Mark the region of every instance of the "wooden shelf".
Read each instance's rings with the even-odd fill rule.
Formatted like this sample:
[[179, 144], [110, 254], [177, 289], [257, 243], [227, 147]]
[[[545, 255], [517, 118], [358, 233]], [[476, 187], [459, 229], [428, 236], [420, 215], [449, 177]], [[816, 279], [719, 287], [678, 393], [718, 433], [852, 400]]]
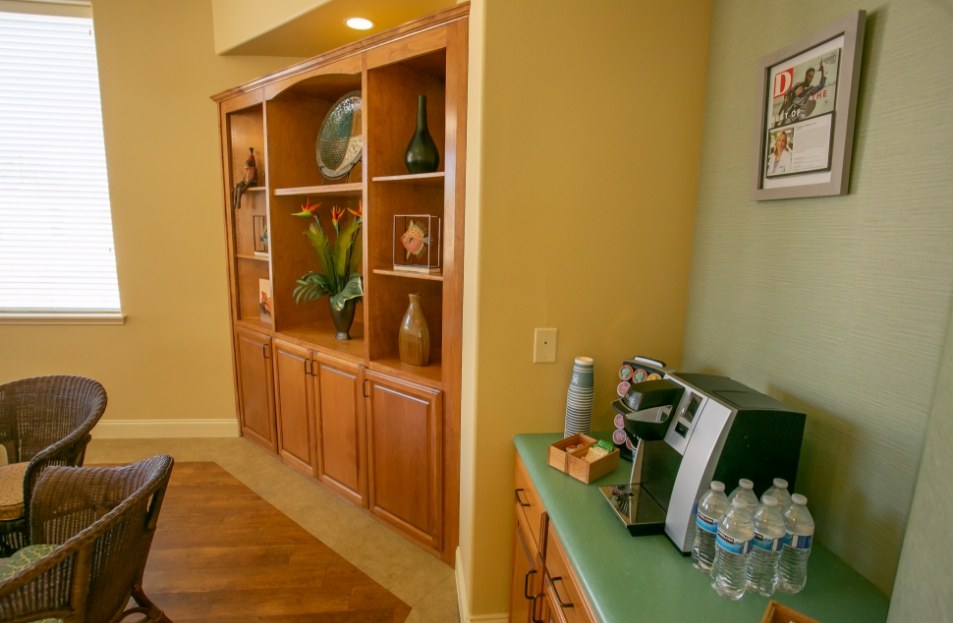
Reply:
[[[459, 415], [462, 249], [465, 202], [465, 134], [468, 9], [466, 3], [241, 85], [219, 95], [224, 200], [226, 211], [235, 377], [242, 432], [258, 440], [288, 464], [329, 485], [451, 565], [459, 538]], [[366, 283], [364, 299], [356, 305], [350, 340], [338, 341], [326, 300], [295, 302], [294, 291], [299, 277], [321, 265], [306, 234], [311, 226], [320, 226], [329, 240], [336, 242], [333, 207], [356, 212], [362, 207], [359, 266]], [[341, 96], [357, 89], [362, 95], [363, 160], [345, 177], [328, 181], [315, 165], [315, 139], [323, 120]], [[394, 270], [395, 215], [417, 215], [438, 219], [441, 243], [427, 258], [444, 269], [437, 273]], [[414, 367], [399, 360], [399, 331], [410, 293], [419, 293], [430, 335], [430, 365]], [[404, 152], [415, 127], [419, 96], [427, 97], [428, 127], [435, 144], [441, 146], [443, 171], [408, 174]], [[235, 185], [243, 177], [250, 146], [256, 151], [259, 185], [248, 188], [240, 206], [231, 206]], [[306, 223], [296, 217], [306, 199], [321, 206]], [[261, 322], [262, 293], [271, 287], [272, 317]], [[311, 433], [320, 430], [320, 442], [314, 443]]]
[[445, 172], [435, 172], [431, 173], [395, 175], [387, 176], [376, 176], [372, 178], [373, 182], [407, 183], [412, 184], [437, 186], [442, 185], [445, 177]]
[[408, 271], [401, 271], [385, 269], [373, 269], [373, 273], [375, 274], [391, 276], [402, 278], [419, 279], [423, 280], [438, 281], [442, 282], [444, 278], [442, 274], [434, 273], [423, 273]]
[[362, 193], [363, 185], [359, 182], [341, 183], [325, 185], [321, 185], [297, 187], [281, 188], [276, 189], [274, 195], [279, 196], [329, 195], [348, 196], [358, 196]]

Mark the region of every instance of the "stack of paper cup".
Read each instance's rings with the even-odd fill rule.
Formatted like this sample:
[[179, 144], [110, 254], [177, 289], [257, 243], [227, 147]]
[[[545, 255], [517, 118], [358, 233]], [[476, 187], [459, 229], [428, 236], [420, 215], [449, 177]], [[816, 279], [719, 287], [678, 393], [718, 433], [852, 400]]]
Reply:
[[572, 375], [568, 388], [564, 432], [564, 437], [569, 437], [577, 433], [589, 434], [591, 429], [593, 397], [593, 359], [589, 357], [576, 357], [573, 364]]

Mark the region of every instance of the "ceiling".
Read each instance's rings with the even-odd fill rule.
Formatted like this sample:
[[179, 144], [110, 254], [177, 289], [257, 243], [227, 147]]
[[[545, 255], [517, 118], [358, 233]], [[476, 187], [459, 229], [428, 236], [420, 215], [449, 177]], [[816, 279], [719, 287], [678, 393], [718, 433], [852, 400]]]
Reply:
[[[319, 5], [309, 9], [290, 19], [218, 53], [226, 55], [256, 55], [302, 57], [311, 57], [455, 5], [458, 0], [328, 0]], [[352, 30], [343, 23], [348, 17], [363, 17], [375, 23], [371, 30], [362, 31]]]

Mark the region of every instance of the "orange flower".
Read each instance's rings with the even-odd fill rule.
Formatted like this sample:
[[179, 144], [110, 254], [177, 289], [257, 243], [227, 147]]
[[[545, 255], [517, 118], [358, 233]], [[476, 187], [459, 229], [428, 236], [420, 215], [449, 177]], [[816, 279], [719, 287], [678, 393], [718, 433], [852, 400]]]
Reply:
[[301, 211], [293, 214], [293, 216], [308, 217], [316, 215], [317, 211], [320, 207], [320, 204], [311, 204], [309, 197], [304, 204], [300, 206]]
[[348, 210], [355, 218], [359, 223], [362, 219], [363, 215], [362, 203], [360, 200], [356, 211], [352, 209], [348, 208]]
[[339, 233], [339, 223], [344, 214], [345, 210], [342, 208], [337, 206], [331, 207], [331, 217], [332, 225], [336, 233]]

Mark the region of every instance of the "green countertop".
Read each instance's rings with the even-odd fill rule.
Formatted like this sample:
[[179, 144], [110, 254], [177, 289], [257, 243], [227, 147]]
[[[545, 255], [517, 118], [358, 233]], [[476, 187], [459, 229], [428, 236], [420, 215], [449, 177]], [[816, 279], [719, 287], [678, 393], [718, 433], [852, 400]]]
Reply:
[[[708, 623], [760, 623], [769, 600], [757, 594], [747, 594], [737, 603], [718, 596], [710, 586], [709, 577], [693, 568], [689, 556], [683, 556], [665, 535], [631, 536], [600, 493], [597, 486], [627, 483], [632, 463], [622, 459], [616, 471], [590, 484], [585, 484], [549, 466], [547, 461], [549, 444], [562, 438], [561, 433], [518, 435], [514, 441], [519, 455], [523, 461], [594, 610], [603, 623], [668, 622], [704, 621]], [[807, 585], [801, 593], [794, 595], [776, 593], [773, 599], [824, 623], [878, 623], [886, 620], [889, 602], [881, 591], [816, 541], [809, 561]]]

